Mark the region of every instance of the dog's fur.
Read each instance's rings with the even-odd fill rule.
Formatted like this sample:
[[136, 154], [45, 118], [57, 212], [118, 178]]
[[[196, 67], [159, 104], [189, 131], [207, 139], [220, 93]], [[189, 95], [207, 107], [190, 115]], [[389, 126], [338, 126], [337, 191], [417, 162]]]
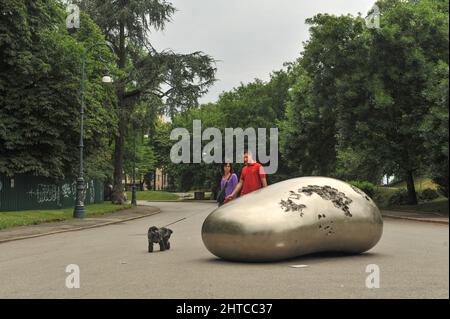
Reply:
[[174, 232], [170, 229], [166, 228], [163, 227], [159, 229], [155, 226], [153, 226], [149, 228], [148, 233], [148, 252], [153, 252], [153, 245], [154, 243], [159, 244], [160, 248], [160, 251], [164, 251], [170, 249], [170, 244], [169, 240], [171, 235]]

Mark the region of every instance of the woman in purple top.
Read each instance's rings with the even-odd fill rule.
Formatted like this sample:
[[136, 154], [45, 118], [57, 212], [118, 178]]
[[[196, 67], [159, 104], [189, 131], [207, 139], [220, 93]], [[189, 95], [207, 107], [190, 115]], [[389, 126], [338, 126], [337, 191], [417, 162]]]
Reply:
[[238, 178], [236, 174], [232, 172], [232, 165], [229, 163], [225, 163], [223, 167], [223, 174], [221, 182], [221, 191], [226, 185], [225, 192], [225, 198], [231, 194], [235, 188], [238, 182]]

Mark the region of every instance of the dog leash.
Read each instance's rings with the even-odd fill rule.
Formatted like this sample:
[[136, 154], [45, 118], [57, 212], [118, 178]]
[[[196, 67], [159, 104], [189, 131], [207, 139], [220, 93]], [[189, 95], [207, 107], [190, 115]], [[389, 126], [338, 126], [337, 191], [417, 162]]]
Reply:
[[174, 224], [184, 220], [191, 217], [196, 215], [200, 213], [196, 213], [192, 215], [181, 219], [171, 223], [167, 225], [160, 227], [163, 228], [161, 227], [166, 227]]
[[187, 218], [183, 218], [167, 225], [166, 225], [162, 227], [166, 227], [174, 224], [186, 219]]

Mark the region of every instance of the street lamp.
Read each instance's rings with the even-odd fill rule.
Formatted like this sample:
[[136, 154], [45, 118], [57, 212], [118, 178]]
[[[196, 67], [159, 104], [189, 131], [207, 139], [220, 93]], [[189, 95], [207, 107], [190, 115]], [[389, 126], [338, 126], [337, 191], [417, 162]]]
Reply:
[[102, 81], [103, 83], [108, 84], [113, 83], [113, 80], [111, 76], [107, 75], [105, 75], [104, 77], [103, 75]]
[[[84, 204], [85, 196], [84, 165], [83, 159], [84, 145], [84, 120], [85, 98], [86, 71], [86, 66], [87, 56], [90, 51], [95, 47], [102, 46], [107, 46], [114, 54], [113, 48], [107, 43], [96, 43], [89, 46], [85, 51], [82, 58], [82, 70], [81, 93], [80, 122], [80, 140], [79, 144], [80, 158], [79, 175], [77, 179], [76, 196], [76, 201], [74, 210], [73, 215], [74, 218], [84, 218], [85, 214], [85, 208]], [[113, 81], [109, 75], [105, 75], [102, 79], [102, 83], [112, 83]], [[102, 58], [100, 57], [101, 60], [105, 62]]]
[[132, 197], [131, 204], [135, 206], [137, 206], [136, 189], [136, 182], [135, 178], [136, 166], [136, 137], [135, 130], [133, 130], [133, 170], [133, 174]]
[[[132, 195], [131, 204], [135, 206], [137, 206], [136, 185], [136, 140], [136, 130], [134, 124], [133, 125], [133, 174], [132, 178], [133, 180], [132, 191]], [[132, 83], [135, 88], [137, 85], [137, 81], [133, 79]]]

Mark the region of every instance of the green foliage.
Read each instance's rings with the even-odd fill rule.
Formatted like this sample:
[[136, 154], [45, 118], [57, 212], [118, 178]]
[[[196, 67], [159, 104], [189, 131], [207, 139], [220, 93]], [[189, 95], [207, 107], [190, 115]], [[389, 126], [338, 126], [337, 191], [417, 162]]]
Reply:
[[364, 153], [357, 152], [350, 147], [345, 148], [338, 148], [337, 155], [336, 169], [335, 176], [340, 179], [345, 180], [355, 180], [357, 179], [369, 181], [378, 185], [383, 175], [384, 164], [381, 158], [366, 157]]
[[137, 181], [141, 180], [141, 177], [148, 173], [153, 171], [156, 167], [155, 165], [157, 156], [154, 151], [150, 144], [149, 137], [145, 135], [139, 134], [136, 132], [131, 132], [128, 136], [125, 145], [125, 150], [124, 157], [126, 160], [124, 165], [125, 173], [132, 178], [133, 176], [133, 167], [137, 168], [135, 173]]
[[449, 142], [448, 138], [449, 132], [449, 113], [448, 109], [449, 105], [449, 68], [447, 63], [440, 61], [435, 67], [429, 81], [428, 87], [424, 94], [431, 105], [430, 111], [427, 115], [421, 127], [421, 131], [424, 137], [427, 158], [430, 174], [434, 182], [438, 184], [440, 192], [448, 198], [449, 194]]
[[384, 208], [389, 206], [389, 201], [393, 194], [397, 192], [396, 188], [381, 186], [377, 186], [375, 190], [374, 196], [373, 199], [376, 203], [379, 208]]
[[388, 205], [390, 206], [405, 205], [409, 203], [409, 198], [408, 191], [405, 189], [398, 189], [389, 197], [388, 201]]
[[[65, 13], [54, 0], [20, 1], [8, 1], [1, 2], [0, 9], [0, 49], [0, 129], [0, 172], [9, 175], [24, 173], [61, 178], [74, 175], [78, 161], [79, 121], [79, 93], [81, 77], [81, 58], [85, 46], [92, 42], [103, 41], [100, 29], [86, 16], [82, 15], [82, 32], [76, 37], [70, 36], [65, 28]], [[97, 170], [96, 163], [104, 163], [94, 154], [105, 149], [105, 138], [110, 133], [114, 123], [114, 115], [107, 110], [107, 104], [112, 104], [113, 100], [109, 99], [108, 90], [99, 85], [101, 76], [100, 69], [106, 66], [103, 62], [93, 66], [98, 50], [88, 58], [88, 73], [92, 84], [87, 87], [86, 130], [86, 156], [89, 160], [92, 170]]]
[[244, 129], [250, 127], [259, 128], [270, 127], [276, 117], [276, 110], [274, 108], [268, 87], [265, 83], [260, 80], [245, 85], [242, 84], [237, 88], [229, 92], [222, 93], [218, 102], [219, 110], [222, 114], [224, 122], [220, 127], [223, 127], [223, 124], [229, 125], [233, 128], [239, 127]]
[[440, 198], [435, 200], [417, 204], [419, 205], [407, 205], [388, 207], [391, 209], [401, 211], [421, 212], [430, 213], [437, 213], [441, 215], [448, 216], [449, 212], [449, 203], [447, 198]]
[[[426, 151], [424, 138], [420, 131], [420, 127], [430, 112], [430, 104], [424, 94], [428, 87], [428, 81], [434, 68], [441, 59], [448, 60], [448, 14], [437, 6], [438, 1], [403, 2], [391, 0], [377, 2], [382, 12], [381, 30], [365, 30], [359, 38], [366, 39], [366, 61], [355, 62], [340, 82], [339, 110], [343, 116], [339, 118], [339, 135], [342, 139], [341, 146], [352, 145], [358, 153], [369, 159], [382, 160], [384, 164], [383, 170], [412, 180], [413, 173], [426, 168]], [[408, 187], [410, 202], [415, 202], [415, 197], [413, 183], [409, 183]], [[353, 87], [361, 87], [359, 94], [347, 94]], [[354, 78], [354, 74], [362, 74], [363, 78]]]
[[[192, 124], [194, 120], [201, 120], [203, 129], [210, 127], [218, 128], [222, 134], [222, 154], [225, 155], [225, 128], [268, 128], [277, 127], [277, 123], [284, 117], [284, 111], [291, 79], [286, 71], [280, 70], [272, 74], [270, 80], [266, 82], [259, 80], [240, 86], [228, 92], [222, 94], [217, 102], [203, 105], [197, 109], [193, 109], [176, 115], [170, 128], [185, 128], [192, 133]], [[182, 191], [189, 191], [193, 189], [199, 189], [207, 191], [215, 189], [220, 182], [221, 170], [221, 164], [185, 164], [179, 165], [168, 163], [168, 170], [175, 189]], [[168, 140], [169, 132], [164, 143], [165, 148], [160, 148], [164, 157], [169, 159], [170, 149], [175, 142]], [[236, 164], [233, 169], [239, 176], [242, 166]], [[204, 141], [202, 146], [206, 145], [210, 141]], [[279, 170], [282, 174], [284, 166]]]
[[427, 188], [426, 188], [418, 194], [419, 199], [422, 201], [430, 201], [439, 198], [439, 194], [435, 189]]
[[[384, 208], [394, 206], [395, 209], [399, 209], [403, 207], [403, 206], [408, 204], [408, 196], [405, 182], [401, 182], [390, 185], [390, 187], [380, 186], [375, 188], [375, 194], [373, 198], [374, 200], [380, 208]], [[428, 179], [418, 178], [416, 181], [416, 186], [415, 186], [418, 191], [418, 195], [419, 203], [422, 203], [442, 199], [436, 185], [432, 181]], [[404, 208], [408, 208], [406, 205]]]
[[[112, 0], [106, 0], [98, 1], [92, 0], [84, 1], [72, 1], [80, 5], [84, 10], [90, 13], [92, 17], [102, 29], [107, 29], [112, 25], [112, 21], [121, 21], [129, 32], [128, 37], [132, 43], [138, 44], [144, 42], [146, 36], [150, 35], [151, 28], [158, 30], [164, 29], [166, 23], [171, 21], [172, 17], [175, 12], [175, 8], [169, 2], [156, 0], [151, 1], [133, 0], [118, 1]], [[135, 15], [139, 13], [142, 14], [138, 17]]]
[[154, 151], [155, 155], [155, 163], [156, 167], [166, 168], [170, 162], [170, 150], [173, 143], [170, 139], [170, 135], [172, 128], [171, 123], [164, 122], [158, 117], [155, 122], [155, 129], [150, 134], [150, 141], [149, 143], [152, 147]]
[[[389, 196], [388, 202], [388, 206], [403, 206], [408, 204], [408, 193], [406, 189], [402, 188], [398, 189]], [[430, 188], [427, 188], [420, 192], [419, 191], [418, 197], [421, 202], [430, 202], [439, 198], [440, 197], [439, 193], [435, 190]]]
[[369, 182], [363, 181], [350, 181], [349, 183], [354, 186], [358, 188], [368, 195], [368, 196], [372, 198], [375, 196], [376, 190], [376, 186], [373, 184]]
[[355, 62], [351, 60], [360, 56], [361, 48], [350, 40], [357, 39], [363, 27], [361, 23], [348, 16], [338, 17], [320, 14], [306, 21], [310, 26], [311, 37], [305, 44], [305, 49], [302, 55], [292, 69], [293, 75], [296, 79], [291, 91], [286, 113], [286, 120], [281, 125], [281, 144], [284, 160], [288, 162], [290, 168], [300, 175], [333, 175], [336, 169], [338, 136], [337, 131], [337, 99], [339, 94], [336, 81]]
[[[198, 100], [214, 82], [216, 69], [214, 65], [214, 61], [210, 56], [198, 51], [186, 54], [176, 53], [170, 50], [159, 52], [155, 50], [150, 40], [152, 31], [164, 29], [165, 25], [170, 22], [175, 11], [172, 4], [163, 0], [126, 0], [122, 1], [108, 0], [80, 0], [75, 2], [95, 20], [102, 30], [107, 40], [111, 43], [117, 58], [117, 66], [120, 71], [116, 82], [118, 123], [118, 130], [115, 138], [114, 155], [114, 180], [113, 203], [123, 203], [123, 179], [125, 148], [125, 142], [130, 124], [130, 116], [140, 104], [153, 109], [155, 103], [139, 103], [152, 98], [159, 104], [163, 106], [163, 110], [172, 117], [179, 111], [193, 108], [198, 106]], [[150, 114], [153, 112], [144, 112]]]
[[385, 174], [400, 176], [409, 180], [408, 186], [410, 201], [414, 201], [415, 193], [413, 179], [414, 173], [430, 168], [433, 177], [448, 195], [448, 1], [435, 0], [413, 1], [383, 0], [378, 2], [382, 16], [380, 29], [367, 29], [362, 17], [318, 15], [308, 20], [311, 35], [300, 58], [294, 66], [296, 81], [292, 88], [286, 111], [286, 120], [281, 123], [281, 142], [283, 157], [292, 169], [302, 175], [330, 175], [338, 178], [377, 181]]

